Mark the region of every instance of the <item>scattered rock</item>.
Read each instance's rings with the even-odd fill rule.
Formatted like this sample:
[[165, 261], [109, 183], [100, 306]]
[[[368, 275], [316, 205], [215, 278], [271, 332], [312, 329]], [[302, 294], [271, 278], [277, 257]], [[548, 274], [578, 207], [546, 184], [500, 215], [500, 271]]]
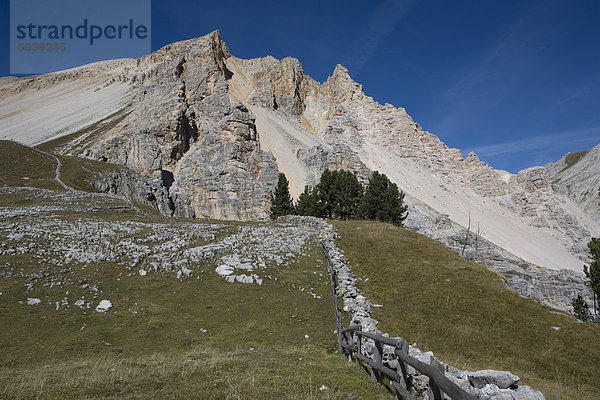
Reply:
[[113, 304], [108, 300], [102, 300], [95, 309], [96, 313], [97, 312], [103, 313], [113, 309]]
[[496, 397], [500, 392], [499, 388], [497, 385], [491, 384], [487, 384], [481, 388], [479, 392], [480, 393], [479, 398], [482, 399], [489, 399], [493, 397]]
[[545, 396], [541, 392], [534, 389], [528, 386], [520, 386], [515, 390], [511, 392], [512, 397], [513, 395], [514, 400], [546, 400]]
[[509, 372], [505, 371], [485, 370], [474, 372], [468, 374], [468, 378], [472, 385], [478, 388], [482, 388], [489, 384], [497, 385], [496, 386], [501, 389], [506, 389], [517, 384], [519, 381], [519, 377]]
[[42, 301], [38, 298], [28, 298], [27, 300], [27, 304], [31, 306], [34, 305], [40, 304], [41, 302]]
[[[77, 299], [79, 300], [75, 301], [75, 306], [76, 306], [82, 309], [91, 307], [90, 306], [89, 304], [86, 300], [82, 299]], [[97, 309], [96, 311], [98, 311]]]

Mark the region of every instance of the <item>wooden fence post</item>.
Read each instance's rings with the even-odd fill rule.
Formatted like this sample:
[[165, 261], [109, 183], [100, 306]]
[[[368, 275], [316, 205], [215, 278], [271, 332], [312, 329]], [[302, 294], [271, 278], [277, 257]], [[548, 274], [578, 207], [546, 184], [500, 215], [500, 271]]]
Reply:
[[[374, 347], [373, 360], [377, 366], [381, 366], [382, 364], [382, 346], [380, 342], [376, 340], [374, 340]], [[379, 371], [373, 368], [371, 368], [371, 381], [374, 382], [378, 382], [380, 379], [380, 375]]]
[[[410, 384], [409, 377], [406, 366], [406, 364], [402, 359], [396, 358], [398, 362], [397, 368], [397, 372], [400, 377], [400, 382], [398, 382], [402, 389], [409, 391]], [[409, 347], [408, 343], [404, 340], [400, 340], [400, 341], [396, 343], [396, 347], [401, 351], [406, 354], [408, 354]], [[396, 399], [404, 399], [399, 390], [396, 388]]]
[[[442, 391], [438, 386], [434, 380], [430, 378], [429, 385], [429, 391], [428, 389], [430, 399], [439, 400], [444, 400], [444, 395]], [[445, 373], [444, 365], [432, 356], [430, 358], [430, 365], [436, 368], [443, 374]]]

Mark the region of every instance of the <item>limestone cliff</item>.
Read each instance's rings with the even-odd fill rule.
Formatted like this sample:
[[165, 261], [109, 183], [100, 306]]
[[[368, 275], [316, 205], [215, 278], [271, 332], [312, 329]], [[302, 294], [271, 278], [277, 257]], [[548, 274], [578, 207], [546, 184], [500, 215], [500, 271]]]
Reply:
[[[76, 87], [81, 93], [81, 98], [101, 109], [105, 98], [113, 98], [111, 113], [90, 113], [74, 104], [72, 112], [68, 109], [69, 95], [63, 102], [63, 108], [54, 117], [65, 122], [50, 122], [55, 131], [50, 136], [44, 127], [24, 124], [27, 129], [45, 131], [24, 137], [13, 134], [23, 127], [18, 124], [25, 119], [2, 115], [13, 128], [2, 129], [16, 139], [34, 143], [63, 136], [55, 150], [64, 154], [76, 155], [121, 164], [147, 179], [149, 188], [148, 198], [156, 198], [157, 207], [165, 214], [192, 217], [238, 219], [266, 219], [270, 203], [270, 194], [276, 182], [278, 170], [273, 155], [261, 151], [253, 116], [246, 106], [229, 102], [227, 81], [232, 75], [223, 62], [230, 54], [217, 31], [206, 36], [169, 45], [149, 55], [136, 60], [124, 60], [83, 67], [79, 69], [12, 81], [1, 87], [4, 107], [21, 93], [35, 89], [51, 102], [54, 94], [65, 90], [61, 84], [68, 81], [69, 89]], [[72, 124], [85, 117], [89, 118], [87, 124]], [[115, 86], [120, 90], [108, 92], [108, 88]], [[93, 84], [93, 90], [86, 90], [88, 84]]]
[[[583, 202], [584, 190], [600, 186], [600, 175], [592, 172], [597, 151], [592, 152], [573, 167], [557, 174], [565, 165], [528, 168], [515, 175], [495, 169], [483, 162], [472, 152], [464, 159], [460, 150], [449, 148], [434, 135], [423, 130], [403, 109], [387, 104], [381, 105], [365, 94], [362, 86], [352, 80], [346, 68], [338, 64], [329, 78], [322, 85], [305, 74], [298, 60], [291, 58], [277, 60], [271, 57], [244, 61], [230, 56], [225, 63], [233, 73], [230, 83], [229, 98], [246, 103], [257, 117], [261, 142], [278, 144], [271, 147], [280, 168], [288, 175], [293, 195], [297, 196], [305, 184], [314, 184], [316, 172], [332, 164], [331, 158], [338, 159], [337, 167], [356, 170], [367, 176], [372, 169], [384, 172], [404, 190], [417, 211], [427, 215], [446, 214], [453, 221], [465, 227], [471, 222], [479, 227], [481, 236], [530, 263], [555, 269], [566, 268], [580, 271], [587, 258], [585, 244], [587, 238], [600, 232], [600, 224], [589, 204]], [[580, 170], [589, 171], [583, 183]]]

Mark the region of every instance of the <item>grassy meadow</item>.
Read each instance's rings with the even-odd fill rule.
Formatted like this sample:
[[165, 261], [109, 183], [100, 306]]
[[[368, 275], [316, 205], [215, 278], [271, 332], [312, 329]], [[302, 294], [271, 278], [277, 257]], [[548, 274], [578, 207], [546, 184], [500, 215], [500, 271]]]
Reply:
[[[362, 367], [343, 358], [337, 348], [326, 263], [318, 243], [314, 240], [304, 257], [299, 257], [287, 269], [270, 264], [265, 272], [279, 278], [265, 281], [262, 286], [225, 282], [214, 271], [214, 263], [196, 264], [194, 277], [180, 281], [173, 273], [129, 274], [119, 262], [69, 266], [67, 271], [34, 257], [30, 254], [0, 254], [0, 399], [388, 399], [394, 397], [382, 386], [370, 382]], [[379, 328], [435, 353], [440, 360], [467, 370], [489, 369], [509, 370], [521, 377], [522, 382], [544, 392], [548, 399], [600, 399], [600, 326], [581, 322], [505, 290], [499, 276], [476, 264], [465, 261], [439, 243], [396, 226], [377, 222], [333, 222], [339, 234], [338, 246], [343, 249], [356, 276], [362, 279], [358, 285], [376, 305], [373, 317], [380, 321]], [[51, 158], [11, 142], [0, 141], [0, 187], [36, 187], [66, 193], [53, 179], [55, 163]], [[132, 211], [115, 213], [108, 208], [76, 213], [50, 196], [32, 197], [35, 193], [6, 190], [0, 194], [0, 212], [2, 208], [62, 205], [62, 210], [46, 211], [63, 220], [92, 219], [117, 223], [133, 220], [150, 223], [178, 224], [181, 220]], [[78, 190], [93, 191], [87, 182], [89, 176], [118, 166], [61, 155], [63, 181]], [[96, 301], [110, 298], [116, 309], [104, 314], [73, 306], [73, 300], [84, 295], [82, 286], [91, 283], [99, 288]], [[55, 301], [69, 296], [70, 306], [56, 309]], [[297, 289], [301, 287], [312, 287], [319, 299]], [[40, 298], [42, 303], [28, 307], [27, 297]], [[2, 225], [22, 221], [19, 216], [2, 220]], [[234, 228], [242, 223], [218, 221]], [[151, 227], [140, 236], [152, 235]], [[0, 246], [8, 238], [0, 236]], [[31, 280], [34, 273], [43, 278]]]
[[462, 369], [472, 370], [487, 369], [508, 370], [518, 375], [522, 382], [544, 392], [548, 399], [600, 399], [600, 325], [580, 322], [529, 299], [523, 298], [504, 288], [500, 276], [460, 257], [437, 242], [403, 228], [384, 223], [352, 221], [348, 222], [333, 222], [340, 236], [337, 243], [349, 260], [355, 275], [364, 280], [358, 285], [373, 303], [384, 305], [374, 309], [373, 317], [379, 321], [379, 329], [395, 336], [401, 336], [411, 343], [416, 342], [421, 351], [430, 350], [443, 361]]

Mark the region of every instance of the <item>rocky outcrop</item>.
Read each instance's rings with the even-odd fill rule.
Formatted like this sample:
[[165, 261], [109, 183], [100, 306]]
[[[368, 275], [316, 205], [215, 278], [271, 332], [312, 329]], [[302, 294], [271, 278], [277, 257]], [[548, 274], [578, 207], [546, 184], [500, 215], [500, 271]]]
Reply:
[[115, 168], [100, 172], [91, 177], [88, 182], [92, 186], [102, 192], [124, 197], [140, 204], [146, 204], [158, 210], [165, 215], [171, 215], [174, 210], [174, 205], [168, 191], [170, 185], [168, 181], [172, 179], [167, 171], [159, 171], [149, 177], [143, 177], [127, 168]]
[[327, 149], [322, 146], [316, 146], [309, 149], [302, 149], [297, 152], [297, 157], [307, 172], [307, 185], [314, 186], [319, 182], [321, 174], [325, 169], [336, 170], [342, 169], [355, 172], [359, 181], [364, 185], [368, 185], [368, 180], [372, 172], [364, 164], [357, 155], [348, 147], [344, 145], [340, 145]]
[[594, 148], [576, 153], [569, 153], [556, 162], [545, 165], [544, 168], [550, 181], [553, 190], [567, 197], [572, 200], [588, 213], [595, 217], [596, 220], [600, 220], [600, 145], [596, 145]]
[[[262, 152], [257, 141], [257, 136], [253, 115], [239, 102], [232, 108], [232, 112], [224, 117], [220, 122], [221, 131], [220, 135], [208, 134], [183, 157], [175, 169], [173, 186], [170, 190], [176, 201], [176, 215], [190, 217], [229, 219], [262, 219], [267, 216], [265, 207], [270, 204], [270, 195], [278, 174], [274, 157], [269, 153]], [[177, 205], [184, 196], [189, 200], [189, 207]]]
[[[149, 55], [136, 60], [125, 60], [114, 65], [109, 64], [52, 74], [33, 79], [28, 85], [53, 90], [64, 81], [77, 80], [81, 74], [106, 78], [107, 71], [114, 74], [105, 85], [118, 84], [127, 87], [127, 104], [116, 113], [65, 137], [57, 150], [63, 154], [76, 155], [123, 165], [149, 182], [151, 189], [148, 193], [151, 202], [164, 214], [171, 215], [246, 220], [267, 218], [270, 204], [270, 193], [275, 185], [278, 171], [274, 158], [261, 150], [253, 115], [242, 105], [229, 103], [228, 82], [232, 75], [224, 63], [230, 54], [217, 31], [203, 37], [169, 45]], [[118, 186], [127, 187], [122, 181], [123, 175]], [[19, 89], [27, 90], [23, 82]]]
[[90, 149], [94, 157], [122, 164], [145, 176], [153, 175], [169, 176], [168, 180], [162, 182], [170, 197], [175, 215], [190, 217], [238, 219], [261, 219], [267, 217], [271, 191], [276, 180], [277, 170], [273, 157], [261, 151], [252, 114], [241, 104], [231, 105], [227, 95], [229, 73], [223, 61], [230, 54], [218, 35], [218, 31], [206, 37], [170, 45], [146, 57], [139, 59], [132, 79], [137, 96], [137, 105], [123, 123], [104, 138], [99, 139]]

